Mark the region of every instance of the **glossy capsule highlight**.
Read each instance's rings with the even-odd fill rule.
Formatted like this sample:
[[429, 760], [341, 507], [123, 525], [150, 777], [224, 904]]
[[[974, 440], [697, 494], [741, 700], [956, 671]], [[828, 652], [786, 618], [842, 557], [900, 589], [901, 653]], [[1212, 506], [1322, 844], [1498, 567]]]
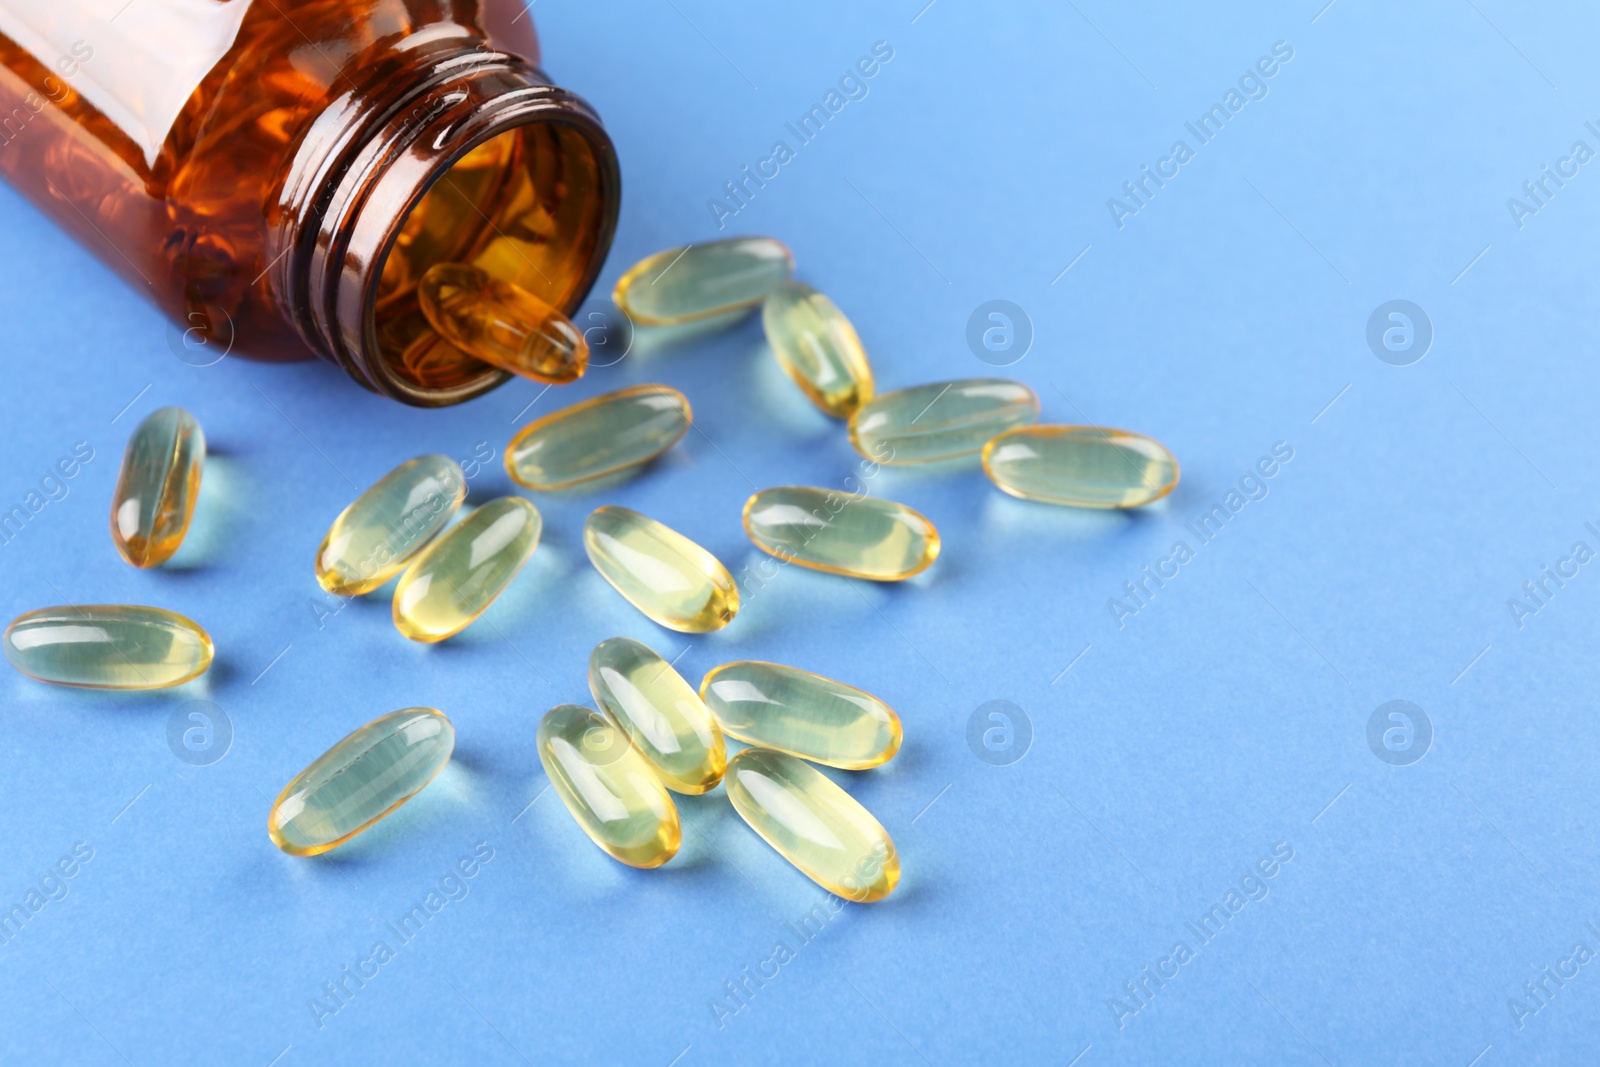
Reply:
[[731, 622], [739, 608], [739, 593], [732, 577], [718, 559], [695, 542], [655, 520], [631, 510], [613, 505], [596, 509], [585, 522], [583, 537], [586, 551], [597, 571], [626, 599], [657, 624], [681, 632], [699, 633], [717, 630]]
[[447, 764], [454, 749], [455, 730], [447, 717], [434, 708], [415, 707], [389, 713], [355, 730], [304, 769], [281, 792], [270, 810], [268, 825], [270, 839], [284, 852], [298, 856], [314, 856], [339, 846], [386, 817], [427, 786]]
[[723, 734], [698, 694], [668, 662], [644, 644], [621, 636], [601, 642], [591, 653], [588, 671], [589, 688], [602, 714], [619, 725], [669, 789], [694, 796], [708, 791], [720, 783], [728, 761]]
[[893, 709], [873, 695], [839, 681], [793, 667], [758, 661], [740, 661], [719, 666], [704, 677], [699, 693], [716, 721], [726, 733], [750, 745], [781, 751], [811, 761], [849, 770], [862, 770], [883, 765], [899, 751], [903, 737], [902, 722]]
[[179, 407], [163, 407], [140, 421], [128, 443], [114, 492], [111, 516], [111, 533], [116, 549], [128, 563], [140, 568], [155, 567], [169, 559], [180, 546], [188, 530], [200, 488], [206, 451], [204, 434], [194, 415]]
[[615, 723], [585, 707], [568, 704], [551, 709], [540, 721], [536, 737], [539, 757], [555, 791], [584, 832], [604, 851], [621, 862], [638, 868], [653, 868], [668, 862], [681, 847], [681, 827], [676, 807], [650, 765]]
[[790, 277], [794, 268], [793, 255], [784, 243], [769, 237], [737, 237], [668, 249], [639, 261], [618, 280], [612, 297], [619, 308], [635, 322], [647, 325], [674, 325], [733, 312], [756, 304]]
[[672, 447], [685, 435], [693, 420], [688, 400], [680, 391], [664, 385], [648, 384], [630, 387], [575, 404], [526, 425], [511, 441], [505, 456], [506, 471], [515, 482], [533, 490], [560, 490], [646, 464]]
[[828, 891], [853, 902], [871, 904], [891, 894], [900, 879], [900, 865], [895, 846], [886, 831], [862, 805], [815, 767], [787, 753], [752, 747], [734, 754], [725, 778], [729, 800], [746, 823], [799, 870]]
[[421, 310], [434, 330], [448, 343], [495, 367], [542, 382], [562, 384], [577, 380], [588, 367], [588, 345], [581, 332], [564, 314], [524, 288], [466, 263], [436, 263], [422, 277], [416, 289]]
[[995, 485], [1011, 496], [1061, 505], [1096, 508], [1130, 508], [1150, 503], [1170, 493], [1179, 481], [1178, 463], [1167, 448], [1149, 437], [1127, 431], [1100, 427], [1047, 425], [1019, 427], [997, 436], [986, 445], [981, 456], [985, 472]]
[[214, 650], [211, 638], [199, 625], [182, 615], [159, 608], [130, 605], [83, 605], [44, 608], [20, 615], [6, 629], [3, 640], [5, 657], [16, 670], [38, 681], [73, 687], [126, 690], [160, 689], [180, 685], [202, 675], [212, 663]]
[[395, 626], [409, 639], [428, 643], [440, 641], [460, 632], [478, 618], [515, 577], [536, 551], [542, 530], [541, 514], [530, 502], [518, 497], [504, 497], [486, 502], [425, 548], [404, 572], [395, 590], [392, 607]]
[[828, 297], [803, 283], [788, 281], [773, 291], [763, 304], [762, 319], [767, 341], [783, 370], [819, 409], [834, 418], [845, 419], [874, 396], [874, 380], [867, 356], [853, 325]]
[[743, 527], [753, 543], [775, 557], [821, 571], [878, 581], [897, 581], [916, 575], [929, 567], [939, 555], [941, 545], [938, 531], [926, 517], [905, 505], [875, 497], [850, 495], [816, 487], [787, 486], [763, 490], [749, 497], [743, 511]]
[[977, 454], [990, 439], [1011, 428], [1036, 421], [1040, 408], [1036, 394], [1023, 383], [997, 378], [977, 378], [922, 385], [882, 394], [856, 412], [848, 423], [851, 443], [861, 455], [881, 463], [896, 465], [926, 463]]
[[466, 483], [462, 470], [452, 458], [433, 453], [409, 460], [385, 475], [340, 513], [318, 547], [315, 571], [320, 586], [331, 594], [356, 597], [378, 588], [405, 567], [406, 563], [448, 524], [465, 499]]

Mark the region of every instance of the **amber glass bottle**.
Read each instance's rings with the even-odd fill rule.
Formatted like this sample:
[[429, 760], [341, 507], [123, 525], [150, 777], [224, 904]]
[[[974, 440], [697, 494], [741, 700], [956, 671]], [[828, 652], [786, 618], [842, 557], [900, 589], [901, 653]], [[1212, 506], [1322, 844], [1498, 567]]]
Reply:
[[521, 0], [0, 0], [0, 174], [173, 317], [191, 341], [255, 358], [285, 360], [317, 354], [379, 393], [422, 407], [455, 403], [483, 393], [508, 377], [437, 338], [418, 309], [415, 282], [436, 261], [471, 262], [571, 313], [592, 286], [612, 237], [621, 192], [614, 148], [587, 103], [550, 83], [537, 65], [537, 43]]

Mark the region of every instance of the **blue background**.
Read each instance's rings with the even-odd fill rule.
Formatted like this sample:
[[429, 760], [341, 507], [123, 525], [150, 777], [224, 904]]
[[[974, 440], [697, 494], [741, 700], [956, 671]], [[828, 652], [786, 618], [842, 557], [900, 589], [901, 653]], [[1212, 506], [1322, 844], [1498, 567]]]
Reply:
[[[1535, 1000], [1523, 989], [1583, 944], [1600, 951], [1600, 838], [1593, 830], [1599, 564], [1585, 566], [1520, 625], [1507, 603], [1581, 541], [1599, 549], [1592, 347], [1600, 164], [1590, 163], [1519, 226], [1506, 204], [1600, 120], [1592, 9], [1491, 0], [1210, 5], [810, 3], [780, 10], [694, 0], [612, 7], [548, 0], [535, 8], [551, 75], [598, 106], [619, 146], [626, 191], [616, 247], [587, 310], [605, 310], [614, 278], [640, 255], [719, 234], [708, 203], [880, 40], [895, 57], [722, 231], [777, 234], [859, 328], [883, 389], [992, 372], [964, 339], [970, 313], [994, 297], [1025, 308], [1036, 338], [1010, 373], [1039, 391], [1046, 419], [1143, 430], [1174, 449], [1184, 478], [1168, 502], [1137, 514], [1082, 513], [1005, 498], [976, 470], [879, 472], [870, 490], [921, 509], [941, 527], [945, 554], [925, 576], [892, 588], [784, 568], [722, 633], [690, 638], [653, 627], [592, 572], [578, 542], [583, 515], [607, 501], [639, 509], [698, 539], [738, 572], [760, 560], [737, 521], [747, 494], [774, 483], [838, 486], [859, 469], [841, 428], [810, 409], [774, 368], [755, 319], [674, 346], [648, 342], [561, 392], [519, 382], [452, 411], [413, 411], [366, 393], [328, 366], [186, 365], [158, 314], [9, 189], [0, 189], [0, 309], [9, 375], [0, 402], [0, 502], [16, 504], [80, 440], [95, 457], [0, 553], [5, 616], [60, 602], [149, 602], [192, 615], [216, 638], [217, 666], [181, 691], [124, 697], [60, 690], [4, 675], [0, 901], [14, 904], [78, 841], [94, 856], [0, 953], [0, 1056], [26, 1062], [875, 1062], [1572, 1063], [1593, 1057], [1600, 961]], [[884, 904], [845, 908], [802, 946], [790, 930], [824, 895], [739, 822], [721, 793], [681, 800], [686, 845], [664, 870], [632, 871], [594, 849], [549, 791], [533, 746], [536, 719], [556, 702], [585, 701], [588, 650], [616, 633], [649, 642], [692, 680], [731, 658], [772, 658], [877, 692], [904, 716], [905, 750], [882, 770], [837, 776], [895, 836], [905, 881]], [[646, 476], [599, 494], [540, 499], [546, 539], [526, 572], [478, 626], [438, 648], [400, 639], [383, 593], [331, 611], [311, 574], [317, 539], [357, 491], [412, 454], [494, 452], [470, 486], [475, 502], [513, 490], [499, 462], [516, 427], [569, 401], [650, 380], [681, 387], [694, 401], [698, 429]], [[357, 843], [311, 862], [280, 854], [264, 833], [269, 800], [302, 767], [357, 724], [415, 703], [443, 708], [460, 731], [456, 760], [427, 792]], [[120, 562], [107, 538], [108, 502], [128, 431], [165, 403], [195, 411], [212, 445], [195, 532], [176, 565], [145, 574]], [[1425, 359], [1394, 367], [1368, 348], [1367, 318], [1392, 298], [1420, 304], [1435, 332]], [[220, 762], [190, 767], [168, 749], [168, 719], [198, 698], [223, 708], [234, 735]], [[1421, 761], [1393, 766], [1368, 746], [1368, 718], [1395, 698], [1423, 708], [1434, 734]], [[976, 708], [1002, 698], [1023, 708], [1033, 735], [1020, 761], [986, 764], [966, 741]], [[1184, 130], [1280, 40], [1294, 55], [1209, 145]], [[1209, 544], [1185, 530], [1281, 441], [1294, 455]], [[403, 948], [386, 930], [483, 841], [494, 858]], [[1181, 138], [1196, 155], [1119, 230], [1105, 202]], [[1293, 855], [1205, 946], [1188, 929], [1276, 848]], [[1181, 539], [1195, 557], [1120, 627], [1107, 603]], [[384, 938], [396, 956], [322, 1024], [307, 1003]], [[724, 991], [782, 938], [796, 955], [740, 1004]], [[1179, 940], [1196, 952], [1163, 986], [1143, 978]]]

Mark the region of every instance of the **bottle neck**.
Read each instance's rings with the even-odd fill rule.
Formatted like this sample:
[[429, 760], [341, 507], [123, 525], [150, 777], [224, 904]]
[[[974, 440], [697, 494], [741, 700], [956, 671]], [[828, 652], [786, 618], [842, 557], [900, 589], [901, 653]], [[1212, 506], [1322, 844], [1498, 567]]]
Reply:
[[431, 332], [416, 303], [415, 283], [433, 262], [471, 262], [518, 284], [570, 315], [589, 292], [610, 246], [620, 203], [620, 178], [614, 147], [593, 110], [580, 98], [553, 85], [538, 67], [453, 28], [437, 36], [414, 34], [403, 51], [371, 70], [367, 84], [336, 99], [317, 121], [294, 158], [272, 214], [268, 249], [270, 280], [284, 312], [311, 348], [375, 392], [418, 406], [444, 406], [476, 397], [507, 380], [508, 375], [448, 345]]

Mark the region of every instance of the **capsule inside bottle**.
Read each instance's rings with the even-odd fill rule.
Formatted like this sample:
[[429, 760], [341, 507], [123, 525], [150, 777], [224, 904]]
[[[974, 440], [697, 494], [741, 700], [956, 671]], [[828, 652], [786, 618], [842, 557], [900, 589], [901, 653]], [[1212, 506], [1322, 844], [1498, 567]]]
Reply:
[[115, 547], [125, 560], [139, 568], [155, 567], [169, 559], [179, 548], [189, 528], [200, 487], [206, 450], [204, 434], [194, 416], [180, 407], [165, 407], [154, 412], [139, 423], [128, 443], [114, 493], [110, 527]]
[[412, 707], [384, 715], [352, 732], [302, 771], [280, 793], [269, 814], [269, 836], [278, 847], [291, 855], [314, 856], [339, 846], [383, 819], [421, 791], [445, 767], [454, 749], [455, 731], [448, 718], [434, 708]]
[[670, 861], [681, 845], [681, 827], [676, 807], [650, 765], [615, 723], [584, 707], [568, 704], [551, 709], [540, 721], [536, 740], [540, 759], [554, 789], [581, 828], [603, 850], [617, 860], [634, 867], [653, 868]]
[[730, 761], [725, 779], [730, 800], [744, 821], [804, 874], [836, 896], [858, 903], [872, 903], [889, 896], [900, 880], [900, 864], [894, 844], [882, 826], [862, 805], [816, 768], [792, 755], [753, 747], [737, 753]]
[[485, 362], [526, 378], [561, 385], [581, 377], [588, 364], [588, 345], [579, 329], [561, 312], [517, 284], [500, 279], [471, 264], [437, 262], [422, 277], [416, 289], [421, 311], [443, 340]]
[[665, 659], [640, 642], [618, 636], [599, 643], [591, 654], [588, 675], [589, 687], [601, 712], [620, 726], [670, 790], [690, 795], [706, 793], [721, 781], [726, 765], [726, 748], [722, 733], [698, 694]]
[[886, 764], [898, 751], [904, 735], [900, 718], [887, 704], [866, 692], [836, 680], [793, 667], [757, 661], [742, 661], [721, 665], [706, 675], [699, 690], [708, 709], [726, 733], [751, 745], [785, 752], [808, 760], [848, 770], [862, 770]]

